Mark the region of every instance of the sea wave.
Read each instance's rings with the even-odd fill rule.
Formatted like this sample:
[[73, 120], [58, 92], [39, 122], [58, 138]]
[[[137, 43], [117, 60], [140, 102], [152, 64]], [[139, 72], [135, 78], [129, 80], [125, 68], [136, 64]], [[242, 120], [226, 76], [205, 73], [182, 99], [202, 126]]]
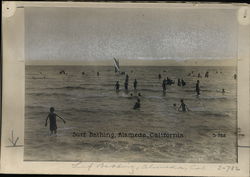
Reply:
[[210, 112], [212, 111], [193, 111], [196, 112], [201, 115], [204, 116], [211, 116], [219, 118], [220, 117], [230, 117], [230, 113], [214, 112], [216, 111]]
[[34, 96], [72, 96], [70, 94], [64, 93], [51, 93], [53, 92], [49, 93], [43, 93], [39, 92], [41, 93], [27, 93], [27, 95]]
[[[131, 107], [127, 107], [129, 108], [123, 110], [121, 109], [118, 110], [113, 108], [114, 109], [98, 108], [99, 109], [95, 108], [72, 108], [63, 110], [63, 112], [72, 114], [73, 112], [74, 114], [81, 113], [91, 113], [103, 115], [105, 114], [106, 115], [111, 115], [109, 114], [118, 115], [134, 115], [135, 111], [132, 109], [132, 105]], [[141, 115], [145, 115], [148, 114], [142, 111], [140, 113]]]
[[201, 98], [199, 99], [210, 100], [218, 100], [223, 101], [235, 99], [236, 98], [231, 97], [227, 97], [217, 96], [202, 96], [198, 98]]

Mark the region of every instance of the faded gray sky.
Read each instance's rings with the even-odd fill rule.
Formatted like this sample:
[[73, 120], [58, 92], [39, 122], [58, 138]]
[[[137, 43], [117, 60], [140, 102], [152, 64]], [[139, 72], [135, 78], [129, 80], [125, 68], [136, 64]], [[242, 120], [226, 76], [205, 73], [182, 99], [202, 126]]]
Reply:
[[111, 59], [115, 57], [123, 59], [173, 59], [177, 60], [190, 59], [220, 59], [235, 58], [237, 55], [237, 25], [236, 11], [231, 9], [176, 9], [154, 8], [131, 8], [66, 8], [25, 8], [25, 52], [27, 60], [69, 60], [73, 61], [90, 60], [102, 60]]

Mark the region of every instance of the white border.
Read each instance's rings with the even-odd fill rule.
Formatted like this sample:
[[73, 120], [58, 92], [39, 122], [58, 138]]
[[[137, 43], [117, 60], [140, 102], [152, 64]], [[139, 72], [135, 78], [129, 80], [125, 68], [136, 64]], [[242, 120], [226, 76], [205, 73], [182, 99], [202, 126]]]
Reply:
[[250, 122], [249, 115], [249, 53], [250, 40], [249, 26], [239, 26], [238, 51], [239, 51], [238, 60], [238, 125], [241, 129], [244, 136], [238, 139], [238, 144], [243, 147], [238, 148], [238, 155], [239, 159], [238, 163], [232, 164], [178, 163], [103, 163], [55, 162], [23, 162], [23, 147], [9, 148], [5, 147], [9, 145], [8, 138], [14, 128], [14, 134], [20, 137], [19, 144], [23, 144], [24, 136], [24, 81], [25, 77], [24, 46], [24, 10], [22, 7], [90, 7], [111, 8], [202, 8], [233, 9], [239, 9], [246, 4], [207, 4], [191, 3], [187, 4], [173, 3], [101, 3], [59, 2], [16, 2], [17, 8], [15, 13], [12, 17], [6, 18], [3, 17], [3, 97], [2, 111], [3, 109], [2, 124], [1, 155], [1, 173], [23, 173], [56, 174], [95, 174], [138, 175], [174, 175], [178, 176], [182, 175], [189, 176], [249, 176], [249, 148], [244, 148], [244, 146], [249, 146], [249, 126]]

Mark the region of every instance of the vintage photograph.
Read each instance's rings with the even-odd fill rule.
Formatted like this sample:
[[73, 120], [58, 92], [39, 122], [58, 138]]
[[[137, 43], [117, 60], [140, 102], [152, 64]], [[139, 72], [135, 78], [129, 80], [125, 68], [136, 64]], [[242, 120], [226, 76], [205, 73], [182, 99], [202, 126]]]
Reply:
[[28, 7], [24, 9], [25, 25], [25, 115], [24, 138], [24, 161], [58, 161], [107, 162], [188, 163], [236, 163], [238, 158], [237, 149], [237, 48], [238, 26], [236, 9], [190, 8], [100, 8], [76, 7], [72, 8], [62, 7]]

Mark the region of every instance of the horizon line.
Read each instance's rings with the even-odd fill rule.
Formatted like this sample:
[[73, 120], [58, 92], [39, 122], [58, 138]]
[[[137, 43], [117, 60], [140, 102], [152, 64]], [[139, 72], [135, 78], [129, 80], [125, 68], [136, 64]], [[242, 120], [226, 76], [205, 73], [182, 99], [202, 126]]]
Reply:
[[[176, 60], [163, 60], [165, 59], [157, 60], [144, 60], [140, 59], [136, 60], [126, 59], [125, 60], [121, 60], [120, 65], [123, 66], [219, 66], [217, 65], [226, 66], [237, 66], [237, 59], [221, 59], [217, 60], [213, 59], [190, 59], [178, 61]], [[25, 60], [25, 65], [78, 65], [99, 66], [113, 66], [113, 59], [108, 59], [110, 60], [90, 60], [80, 61], [72, 60], [74, 61], [58, 60]]]

